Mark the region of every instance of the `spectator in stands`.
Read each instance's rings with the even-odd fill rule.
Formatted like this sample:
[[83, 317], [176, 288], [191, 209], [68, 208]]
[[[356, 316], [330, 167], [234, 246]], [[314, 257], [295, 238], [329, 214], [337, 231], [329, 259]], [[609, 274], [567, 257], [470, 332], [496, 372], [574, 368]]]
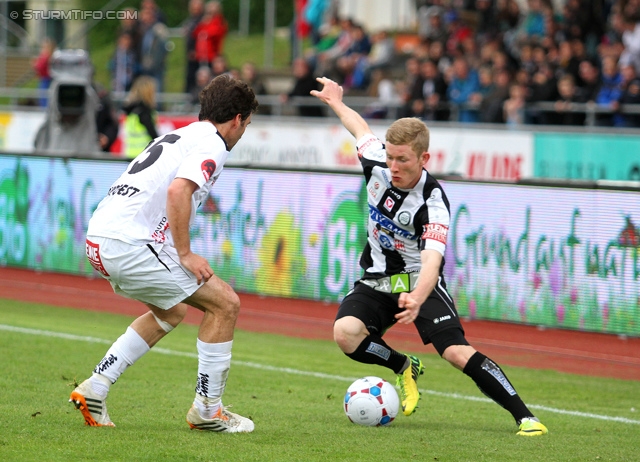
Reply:
[[445, 15], [445, 21], [447, 25], [448, 37], [445, 43], [445, 49], [447, 54], [452, 57], [460, 56], [460, 46], [464, 40], [472, 36], [473, 32], [461, 19], [459, 13], [455, 10], [450, 10]]
[[623, 93], [623, 80], [618, 68], [617, 58], [611, 56], [607, 56], [602, 59], [602, 68], [599, 86], [595, 96], [595, 101], [598, 106], [602, 108], [610, 109], [613, 113], [597, 113], [595, 117], [595, 123], [599, 126], [618, 126], [622, 125], [622, 116], [616, 113], [619, 108], [619, 101]]
[[509, 88], [509, 98], [506, 99], [503, 104], [503, 118], [507, 126], [515, 127], [523, 125], [525, 122], [525, 110], [526, 102], [525, 98], [526, 92], [526, 88], [521, 84], [515, 81]]
[[[319, 85], [308, 62], [303, 58], [296, 58], [293, 63], [292, 73], [295, 78], [294, 85], [289, 93], [281, 95], [281, 103], [287, 103], [293, 97], [309, 97], [312, 90], [319, 90]], [[298, 114], [303, 117], [324, 117], [323, 107], [316, 104], [309, 105], [303, 104], [297, 106]]]
[[477, 18], [476, 36], [476, 40], [481, 43], [496, 39], [500, 33], [497, 15], [497, 9], [493, 7], [493, 0], [475, 0], [474, 4]]
[[623, 13], [615, 13], [612, 24], [621, 36], [623, 48], [620, 57], [620, 64], [624, 65], [629, 64], [634, 65], [637, 75], [640, 75], [640, 16], [630, 16]]
[[123, 32], [118, 36], [116, 48], [114, 54], [109, 63], [109, 68], [111, 75], [111, 91], [118, 92], [129, 92], [133, 81], [138, 73], [138, 63], [136, 57], [136, 53], [133, 47], [133, 41], [130, 32]]
[[596, 65], [592, 60], [584, 59], [579, 64], [579, 80], [578, 85], [583, 101], [587, 102], [595, 100], [597, 92], [600, 86], [600, 73]]
[[371, 49], [366, 59], [366, 69], [367, 75], [376, 69], [383, 68], [391, 66], [395, 57], [395, 47], [393, 39], [386, 30], [381, 30], [372, 35]]
[[566, 74], [558, 79], [558, 88], [559, 98], [555, 103], [554, 108], [556, 112], [551, 122], [560, 125], [584, 125], [585, 119], [585, 113], [576, 111], [575, 103], [584, 103], [585, 101], [578, 88], [572, 75]]
[[546, 10], [552, 6], [544, 0], [527, 0], [527, 11], [521, 20], [516, 31], [516, 44], [520, 44], [525, 42], [532, 43], [532, 42], [539, 43], [543, 37], [547, 34], [545, 19]]
[[384, 67], [374, 69], [371, 74], [371, 81], [368, 90], [368, 96], [376, 98], [376, 101], [368, 105], [363, 112], [364, 119], [382, 119], [386, 117], [391, 113], [395, 114], [394, 110], [390, 107], [398, 108], [401, 102], [398, 82], [396, 82], [392, 79], [388, 68]]
[[167, 45], [168, 31], [166, 26], [157, 20], [157, 12], [151, 8], [142, 8], [140, 12], [141, 33], [140, 54], [140, 74], [154, 78], [156, 81], [156, 91], [162, 93], [164, 89], [165, 64], [167, 52], [166, 43]]
[[580, 61], [573, 55], [573, 49], [569, 41], [564, 41], [559, 44], [558, 55], [558, 67], [557, 69], [558, 75], [570, 74], [576, 79], [578, 78]]
[[420, 65], [420, 72], [422, 79], [422, 89], [421, 98], [413, 103], [413, 112], [418, 116], [425, 120], [449, 120], [449, 112], [446, 108], [440, 107], [440, 103], [447, 102], [447, 84], [434, 61], [430, 60], [425, 60]]
[[361, 25], [355, 24], [351, 29], [351, 43], [344, 54], [336, 59], [336, 70], [340, 80], [346, 89], [365, 89], [368, 85], [366, 69], [366, 61], [371, 48], [371, 43], [367, 34]]
[[255, 64], [248, 61], [242, 64], [240, 72], [240, 79], [249, 85], [256, 95], [263, 95], [267, 94], [267, 90], [261, 77], [257, 69]]
[[225, 54], [220, 54], [215, 57], [211, 63], [212, 78], [216, 77], [223, 74], [227, 74], [231, 72]]
[[100, 147], [103, 152], [109, 152], [118, 135], [119, 129], [119, 122], [108, 91], [92, 79], [92, 86], [99, 100], [99, 105], [96, 114], [96, 128], [98, 135], [98, 140]]
[[140, 76], [133, 83], [131, 90], [127, 96], [123, 110], [125, 114], [124, 133], [124, 153], [127, 158], [134, 158], [143, 151], [150, 141], [157, 137], [156, 120], [157, 116], [155, 111], [156, 103], [156, 79], [149, 76]]
[[420, 64], [417, 58], [410, 56], [405, 63], [405, 77], [402, 83], [401, 98], [403, 102], [402, 117], [420, 117], [420, 108], [414, 106], [416, 100], [422, 100], [423, 82], [423, 78], [420, 72]]
[[140, 9], [146, 9], [152, 11], [154, 15], [156, 22], [166, 25], [167, 24], [166, 15], [162, 10], [157, 4], [155, 0], [142, 0], [141, 3]]
[[[621, 109], [625, 109], [625, 105], [631, 104], [640, 105], [640, 79], [637, 75], [634, 66], [630, 64], [623, 64], [620, 68], [620, 72], [622, 76], [622, 94], [619, 100], [620, 106]], [[631, 127], [640, 127], [640, 114], [622, 113], [621, 118], [617, 123], [621, 124], [616, 126]]]
[[[260, 101], [260, 95], [266, 95], [268, 92], [263, 80], [254, 63], [250, 62], [244, 62], [240, 69], [240, 74], [239, 78], [250, 86]], [[270, 106], [261, 103], [255, 114], [266, 115], [271, 113]]]
[[189, 94], [196, 85], [196, 73], [199, 69], [200, 65], [196, 56], [196, 39], [194, 35], [194, 31], [201, 21], [204, 13], [204, 0], [189, 0], [188, 7], [189, 15], [182, 25], [183, 34], [185, 38], [186, 60], [185, 87], [185, 92]]
[[513, 33], [519, 24], [521, 15], [520, 7], [517, 0], [496, 0], [496, 21], [498, 30], [502, 37], [508, 40], [509, 34]]
[[478, 91], [470, 95], [469, 101], [472, 105], [480, 106], [485, 98], [493, 91], [494, 87], [493, 71], [491, 67], [486, 65], [482, 65], [478, 70], [478, 76], [479, 86]]
[[192, 106], [196, 106], [200, 104], [200, 93], [208, 84], [212, 79], [212, 74], [211, 69], [207, 66], [201, 66], [196, 72], [196, 79], [195, 83], [190, 92], [191, 97], [190, 100]]
[[503, 104], [509, 97], [509, 89], [511, 82], [511, 77], [509, 73], [506, 69], [493, 70], [493, 89], [485, 96], [480, 104], [480, 121], [486, 123], [505, 123], [503, 108]]
[[[49, 68], [51, 57], [56, 48], [56, 42], [51, 38], [45, 37], [41, 44], [40, 52], [36, 59], [33, 62], [33, 68], [38, 78], [38, 89], [42, 91], [47, 90], [51, 83], [51, 76], [49, 72]], [[42, 107], [47, 107], [48, 97], [41, 97], [38, 104]]]
[[479, 85], [478, 72], [474, 69], [470, 69], [467, 61], [463, 58], [457, 58], [454, 62], [452, 68], [452, 77], [447, 90], [447, 99], [457, 106], [458, 114], [458, 121], [463, 122], [477, 122], [479, 118], [477, 108], [468, 107], [471, 102], [471, 95], [478, 92], [480, 87]]
[[[530, 80], [526, 98], [527, 103], [550, 102], [558, 100], [557, 83], [553, 68], [548, 63], [541, 63], [537, 70], [533, 75]], [[532, 108], [527, 111], [526, 123], [533, 124], [547, 124], [549, 121], [549, 112]]]
[[135, 9], [130, 7], [128, 8], [124, 8], [120, 13], [121, 18], [117, 36], [124, 34], [129, 34], [131, 41], [131, 48], [134, 52], [136, 62], [139, 66], [140, 59], [141, 37], [141, 26], [138, 20], [138, 16], [139, 12]]
[[436, 41], [446, 42], [448, 35], [448, 31], [444, 21], [445, 9], [438, 5], [434, 5], [428, 6], [424, 5], [418, 9], [419, 26], [418, 27], [418, 34], [421, 40]]
[[206, 65], [211, 67], [213, 71], [214, 77], [217, 75], [212, 63], [216, 57], [223, 53], [224, 40], [228, 31], [227, 22], [223, 14], [222, 5], [219, 1], [210, 1], [205, 4], [203, 17], [200, 22], [193, 31], [192, 36], [195, 40], [195, 56], [200, 66]]
[[319, 75], [331, 76], [339, 80], [340, 76], [336, 71], [336, 64], [339, 58], [345, 55], [348, 51], [353, 39], [352, 31], [354, 24], [350, 18], [344, 18], [339, 21], [340, 27], [340, 31], [335, 41], [330, 48], [320, 52], [316, 55], [315, 72]]

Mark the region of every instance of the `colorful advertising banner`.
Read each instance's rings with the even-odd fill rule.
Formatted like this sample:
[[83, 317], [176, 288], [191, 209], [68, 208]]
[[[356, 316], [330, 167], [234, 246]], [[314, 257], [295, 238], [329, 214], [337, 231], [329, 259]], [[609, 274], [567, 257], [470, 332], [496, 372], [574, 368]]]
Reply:
[[[449, 181], [442, 183], [451, 202], [451, 225], [446, 253], [445, 279], [462, 315], [476, 318], [640, 336], [640, 203], [637, 192], [484, 184]], [[215, 272], [240, 292], [339, 302], [361, 273], [358, 262], [365, 240], [366, 211], [362, 176], [354, 174], [335, 174], [226, 168], [199, 212], [192, 230], [193, 249], [207, 258]], [[126, 163], [110, 161], [62, 159], [0, 155], [0, 265], [97, 276], [85, 258], [85, 234], [88, 220], [101, 198], [126, 167]]]

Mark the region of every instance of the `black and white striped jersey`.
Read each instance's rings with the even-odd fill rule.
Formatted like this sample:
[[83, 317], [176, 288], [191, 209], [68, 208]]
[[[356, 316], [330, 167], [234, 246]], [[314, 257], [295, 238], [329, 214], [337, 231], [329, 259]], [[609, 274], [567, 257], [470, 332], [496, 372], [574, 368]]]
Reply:
[[[405, 190], [394, 187], [391, 183], [391, 175], [386, 163], [386, 151], [383, 143], [371, 133], [362, 137], [356, 144], [366, 183], [368, 202], [368, 225], [367, 244], [360, 258], [360, 265], [365, 271], [364, 278], [375, 278], [402, 273], [418, 272], [421, 268], [420, 252], [424, 249], [433, 249], [444, 255], [445, 248], [450, 219], [450, 209], [449, 202], [438, 181], [424, 170], [418, 183], [411, 190]], [[441, 277], [444, 264], [444, 258], [440, 270]]]

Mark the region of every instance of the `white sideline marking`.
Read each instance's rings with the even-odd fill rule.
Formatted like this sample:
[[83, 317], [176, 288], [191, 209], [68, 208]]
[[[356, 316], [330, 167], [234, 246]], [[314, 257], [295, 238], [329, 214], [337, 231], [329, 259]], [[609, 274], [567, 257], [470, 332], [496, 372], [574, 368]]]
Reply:
[[[232, 360], [232, 364], [275, 372], [335, 380], [352, 383], [358, 377], [348, 377], [317, 372], [300, 370], [291, 368], [279, 367], [244, 361]], [[0, 330], [32, 335], [52, 337], [71, 340], [111, 345], [113, 341], [87, 336], [82, 336], [66, 333], [18, 327], [0, 324]], [[639, 420], [574, 411], [533, 404], [527, 407], [559, 414], [630, 424], [640, 424]], [[421, 392], [441, 397], [471, 401], [492, 403], [493, 401], [487, 398], [464, 395], [456, 393], [447, 393], [424, 389], [420, 389]], [[198, 358], [196, 353], [183, 352], [159, 347], [155, 347], [150, 350], [165, 355]]]

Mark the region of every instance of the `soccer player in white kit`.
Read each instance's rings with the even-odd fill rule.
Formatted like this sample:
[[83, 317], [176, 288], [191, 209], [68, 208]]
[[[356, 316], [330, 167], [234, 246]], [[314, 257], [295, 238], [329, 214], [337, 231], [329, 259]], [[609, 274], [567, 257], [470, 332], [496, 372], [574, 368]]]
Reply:
[[199, 121], [156, 138], [129, 165], [125, 173], [114, 183], [98, 206], [89, 223], [86, 244], [87, 255], [93, 267], [110, 282], [116, 293], [145, 303], [150, 311], [135, 320], [121, 337], [116, 340], [88, 378], [71, 393], [70, 401], [81, 411], [87, 426], [114, 426], [107, 413], [106, 400], [110, 387], [122, 373], [183, 320], [188, 304], [204, 312], [197, 339], [198, 371], [195, 399], [187, 415], [187, 423], [194, 429], [233, 433], [254, 431], [254, 422], [227, 410], [221, 401], [230, 367], [234, 329], [240, 306], [239, 297], [229, 285], [216, 276], [206, 259], [191, 251], [189, 229], [193, 222], [197, 207], [203, 202], [222, 171], [230, 151], [242, 136], [258, 106], [254, 93], [247, 84], [223, 74], [213, 80], [201, 91]]

